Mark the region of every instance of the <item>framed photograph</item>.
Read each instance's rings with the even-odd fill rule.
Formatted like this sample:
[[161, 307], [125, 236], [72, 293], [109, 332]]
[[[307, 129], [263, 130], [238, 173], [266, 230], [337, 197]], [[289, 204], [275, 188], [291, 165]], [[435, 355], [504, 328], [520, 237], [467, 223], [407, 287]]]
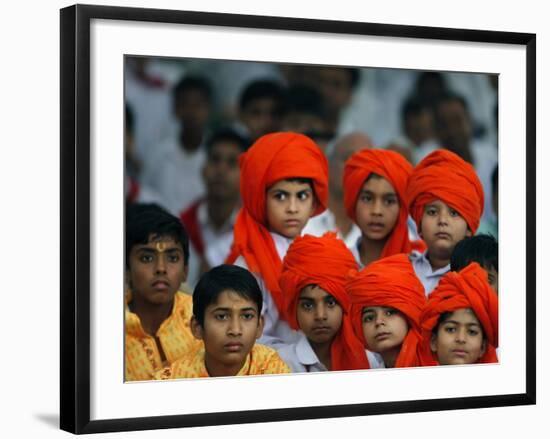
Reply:
[[[229, 14], [78, 5], [61, 9], [61, 429], [78, 434], [88, 433], [247, 423], [535, 404], [535, 325], [535, 130], [535, 76], [536, 38], [534, 34]], [[129, 68], [136, 59], [163, 64], [172, 86], [182, 72], [202, 71], [223, 90], [234, 90], [217, 106], [223, 109], [216, 115], [219, 125], [235, 116], [244, 78], [251, 70], [305, 74], [318, 67], [353, 68], [374, 97], [359, 110], [368, 112], [368, 130], [380, 147], [407, 148], [396, 140], [401, 132], [400, 106], [395, 105], [393, 133], [378, 128], [390, 120], [389, 103], [404, 82], [387, 80], [394, 75], [411, 84], [420, 72], [456, 79], [456, 83], [483, 81], [493, 100], [485, 113], [478, 112], [472, 125], [478, 137], [492, 136], [498, 168], [497, 215], [499, 246], [499, 363], [453, 367], [433, 367], [161, 381], [125, 382], [124, 361], [124, 211], [129, 194], [127, 161], [128, 83]], [[332, 140], [342, 127], [310, 125], [329, 150]], [[153, 74], [148, 79], [153, 89], [162, 87]], [[483, 93], [470, 86], [472, 100]], [[183, 207], [176, 203], [171, 209], [178, 211]]]

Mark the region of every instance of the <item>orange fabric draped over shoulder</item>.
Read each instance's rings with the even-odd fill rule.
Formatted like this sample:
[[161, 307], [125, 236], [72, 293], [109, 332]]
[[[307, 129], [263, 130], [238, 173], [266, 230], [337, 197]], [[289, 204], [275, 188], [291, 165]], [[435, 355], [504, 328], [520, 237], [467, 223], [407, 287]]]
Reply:
[[409, 212], [416, 223], [419, 231], [425, 205], [438, 199], [444, 202], [458, 212], [465, 220], [473, 235], [477, 231], [483, 211], [484, 201], [484, 193], [481, 183], [473, 166], [451, 151], [441, 149], [433, 152], [424, 158], [414, 169], [409, 181], [406, 196]]
[[351, 323], [350, 312], [351, 302], [349, 296], [344, 287], [348, 271], [357, 269], [357, 264], [352, 254], [342, 240], [338, 239], [335, 233], [329, 232], [320, 237], [316, 237], [309, 235], [297, 238], [291, 245], [283, 261], [282, 273], [279, 282], [285, 298], [285, 312], [289, 325], [294, 329], [299, 329], [297, 318], [297, 309], [301, 290], [309, 285], [317, 285], [335, 298], [342, 308], [343, 312], [342, 325], [331, 346], [331, 352], [332, 370], [347, 370], [368, 369], [369, 365], [363, 345], [355, 334]]
[[348, 279], [346, 287], [352, 302], [351, 312], [352, 322], [356, 334], [362, 341], [367, 348], [362, 326], [362, 312], [365, 307], [371, 306], [390, 307], [398, 310], [404, 315], [408, 323], [409, 329], [401, 348], [394, 367], [412, 367], [420, 365], [418, 349], [421, 338], [420, 323], [421, 312], [426, 302], [425, 292], [422, 284], [415, 274], [407, 254], [398, 254], [375, 261], [359, 272], [352, 273]]
[[475, 261], [459, 272], [450, 272], [443, 276], [435, 290], [431, 293], [421, 317], [422, 338], [421, 349], [421, 361], [423, 366], [439, 365], [436, 355], [431, 351], [430, 342], [433, 330], [437, 325], [441, 314], [464, 308], [471, 308], [482, 325], [487, 342], [486, 353], [480, 358], [479, 363], [494, 363], [498, 361], [496, 351], [498, 344], [498, 296], [490, 286], [487, 279], [487, 274]]
[[290, 132], [279, 132], [265, 135], [259, 138], [248, 151], [240, 156], [240, 189], [243, 206], [238, 214], [234, 228], [234, 239], [231, 251], [226, 261], [231, 264], [242, 254], [250, 271], [261, 276], [272, 296], [281, 315], [284, 304], [278, 281], [282, 265], [268, 228], [266, 212], [266, 190], [278, 181], [291, 178], [307, 178], [312, 180], [317, 204], [314, 215], [320, 214], [326, 209], [328, 196], [328, 163], [322, 151], [311, 139], [304, 135]]
[[387, 240], [381, 255], [381, 259], [398, 253], [409, 253], [411, 249], [408, 232], [407, 222], [408, 214], [407, 205], [405, 196], [409, 178], [414, 167], [400, 154], [394, 151], [379, 149], [364, 149], [352, 155], [346, 162], [343, 176], [344, 198], [344, 204], [348, 216], [356, 223], [356, 205], [359, 195], [364, 183], [371, 174], [376, 174], [387, 180], [392, 186], [398, 196], [400, 209], [397, 221]]

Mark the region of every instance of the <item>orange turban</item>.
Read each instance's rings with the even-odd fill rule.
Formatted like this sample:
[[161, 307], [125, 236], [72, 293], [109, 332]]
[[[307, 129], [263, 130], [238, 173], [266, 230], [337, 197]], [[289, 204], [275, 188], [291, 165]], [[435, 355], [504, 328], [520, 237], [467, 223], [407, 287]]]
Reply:
[[487, 282], [487, 274], [475, 261], [459, 272], [449, 272], [442, 277], [438, 285], [430, 295], [421, 317], [422, 336], [421, 353], [421, 359], [422, 365], [438, 365], [436, 354], [431, 352], [430, 343], [433, 329], [437, 326], [441, 313], [450, 312], [464, 308], [471, 308], [482, 325], [487, 342], [486, 353], [480, 358], [479, 363], [492, 363], [497, 362], [496, 347], [498, 347], [498, 297]]
[[294, 329], [299, 329], [297, 318], [297, 308], [301, 290], [309, 285], [317, 285], [335, 298], [342, 308], [343, 312], [342, 325], [331, 346], [332, 370], [352, 370], [369, 368], [363, 345], [354, 333], [350, 317], [350, 299], [344, 287], [348, 271], [357, 269], [357, 264], [352, 254], [342, 240], [338, 239], [335, 233], [329, 232], [320, 237], [308, 235], [296, 238], [290, 247], [283, 261], [282, 272], [279, 283], [285, 299], [285, 310], [288, 323]]
[[425, 205], [438, 199], [444, 202], [458, 212], [465, 220], [473, 235], [478, 228], [484, 205], [484, 195], [481, 183], [473, 166], [451, 151], [441, 149], [433, 152], [424, 158], [414, 169], [409, 181], [406, 197], [408, 201], [409, 211], [416, 223], [419, 231], [421, 221], [424, 211]]
[[270, 292], [281, 315], [284, 304], [278, 282], [282, 264], [268, 229], [266, 211], [266, 190], [278, 181], [291, 178], [307, 178], [312, 180], [317, 206], [314, 215], [322, 213], [326, 208], [328, 196], [328, 163], [320, 148], [306, 135], [288, 132], [266, 134], [259, 138], [248, 151], [240, 156], [240, 189], [243, 205], [238, 214], [234, 228], [234, 240], [231, 252], [226, 262], [233, 263], [239, 255], [243, 256], [250, 271], [261, 276]]
[[356, 222], [356, 206], [357, 200], [364, 183], [371, 174], [376, 174], [384, 178], [392, 185], [399, 199], [400, 209], [397, 221], [387, 240], [380, 258], [399, 253], [411, 253], [411, 244], [409, 240], [407, 221], [408, 213], [405, 194], [409, 178], [413, 169], [412, 165], [400, 154], [394, 151], [378, 149], [364, 149], [352, 155], [346, 162], [343, 175], [344, 195], [344, 203], [348, 216]]
[[359, 272], [351, 274], [346, 284], [346, 289], [350, 295], [352, 303], [351, 312], [353, 326], [356, 334], [366, 346], [362, 324], [362, 313], [364, 308], [370, 306], [391, 307], [401, 312], [406, 318], [409, 328], [394, 367], [411, 367], [420, 365], [418, 354], [418, 347], [421, 335], [420, 328], [420, 316], [426, 301], [424, 289], [422, 284], [415, 274], [411, 262], [406, 254], [397, 254], [374, 262]]

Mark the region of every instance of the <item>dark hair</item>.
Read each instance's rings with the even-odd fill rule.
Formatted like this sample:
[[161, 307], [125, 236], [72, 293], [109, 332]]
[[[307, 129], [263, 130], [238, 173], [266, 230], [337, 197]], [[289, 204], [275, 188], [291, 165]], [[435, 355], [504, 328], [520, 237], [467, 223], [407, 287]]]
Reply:
[[151, 237], [169, 237], [182, 246], [184, 257], [184, 265], [188, 265], [189, 253], [188, 235], [180, 220], [156, 204], [149, 204], [135, 203], [127, 206], [126, 211], [126, 252], [125, 257], [126, 267], [129, 268], [129, 256], [132, 249], [135, 245], [148, 243]]
[[431, 103], [425, 98], [417, 94], [413, 94], [406, 99], [401, 109], [401, 113], [402, 121], [405, 121], [408, 117], [416, 115], [421, 113], [426, 110], [431, 111], [432, 107]]
[[134, 130], [135, 122], [134, 118], [134, 114], [130, 106], [126, 102], [125, 107], [125, 127], [128, 132], [132, 133]]
[[251, 101], [264, 98], [273, 99], [276, 103], [276, 110], [279, 114], [282, 113], [285, 93], [281, 85], [277, 82], [273, 80], [257, 80], [248, 84], [240, 96], [239, 105], [239, 109], [242, 111], [248, 106]]
[[492, 193], [495, 193], [498, 188], [498, 164], [496, 164], [494, 169], [491, 175], [491, 183]]
[[450, 262], [452, 271], [460, 271], [472, 262], [477, 262], [480, 266], [488, 268], [494, 268], [498, 273], [498, 244], [496, 240], [493, 236], [485, 234], [480, 234], [475, 236], [464, 239], [457, 243], [452, 253]]
[[189, 90], [197, 90], [203, 94], [206, 99], [210, 102], [212, 94], [212, 90], [209, 81], [205, 78], [198, 76], [185, 76], [177, 82], [173, 89], [173, 93], [174, 105], [182, 94]]
[[255, 277], [247, 270], [238, 266], [225, 264], [213, 268], [202, 275], [193, 292], [193, 315], [201, 327], [204, 327], [205, 311], [209, 305], [216, 302], [221, 293], [228, 290], [234, 292], [241, 297], [252, 301], [257, 305], [258, 313], [261, 313], [263, 302], [262, 293]]
[[206, 146], [207, 154], [209, 155], [213, 147], [216, 143], [223, 142], [229, 142], [237, 144], [241, 152], [245, 152], [250, 146], [252, 142], [249, 138], [244, 136], [239, 133], [234, 129], [229, 127], [222, 127], [216, 131], [211, 135], [207, 141]]
[[360, 76], [360, 70], [357, 68], [347, 67], [349, 68], [345, 68], [345, 69], [348, 73], [350, 76], [350, 84], [352, 88], [352, 89], [356, 87], [359, 82]]
[[290, 87], [286, 94], [286, 99], [284, 108], [285, 112], [297, 112], [314, 115], [322, 119], [326, 117], [323, 98], [317, 89], [306, 85], [298, 84]]
[[[461, 104], [466, 113], [469, 114], [469, 108], [465, 98], [458, 94], [452, 92], [446, 91], [438, 97], [435, 103], [435, 110], [442, 104], [448, 102], [457, 102]], [[437, 117], [437, 110], [436, 115]]]

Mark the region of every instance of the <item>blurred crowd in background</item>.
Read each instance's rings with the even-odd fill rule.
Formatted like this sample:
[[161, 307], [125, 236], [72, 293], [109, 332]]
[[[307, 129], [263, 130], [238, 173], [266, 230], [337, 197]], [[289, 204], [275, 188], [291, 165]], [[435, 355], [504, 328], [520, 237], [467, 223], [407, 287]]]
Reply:
[[[181, 218], [190, 236], [192, 254], [188, 281], [192, 286], [200, 273], [223, 262], [231, 244], [233, 223], [240, 205], [240, 190], [238, 156], [260, 136], [275, 131], [296, 131], [310, 136], [326, 154], [330, 165], [330, 187], [332, 198], [337, 199], [342, 193], [341, 175], [344, 162], [353, 152], [364, 147], [392, 149], [402, 154], [414, 165], [435, 149], [445, 148], [455, 152], [475, 167], [485, 191], [485, 207], [480, 232], [498, 236], [497, 221], [498, 177], [498, 76], [489, 74], [424, 71], [208, 60], [135, 57], [126, 56], [125, 61], [125, 193], [127, 202], [155, 202]], [[316, 226], [312, 220], [311, 230], [305, 232], [313, 233]]]

